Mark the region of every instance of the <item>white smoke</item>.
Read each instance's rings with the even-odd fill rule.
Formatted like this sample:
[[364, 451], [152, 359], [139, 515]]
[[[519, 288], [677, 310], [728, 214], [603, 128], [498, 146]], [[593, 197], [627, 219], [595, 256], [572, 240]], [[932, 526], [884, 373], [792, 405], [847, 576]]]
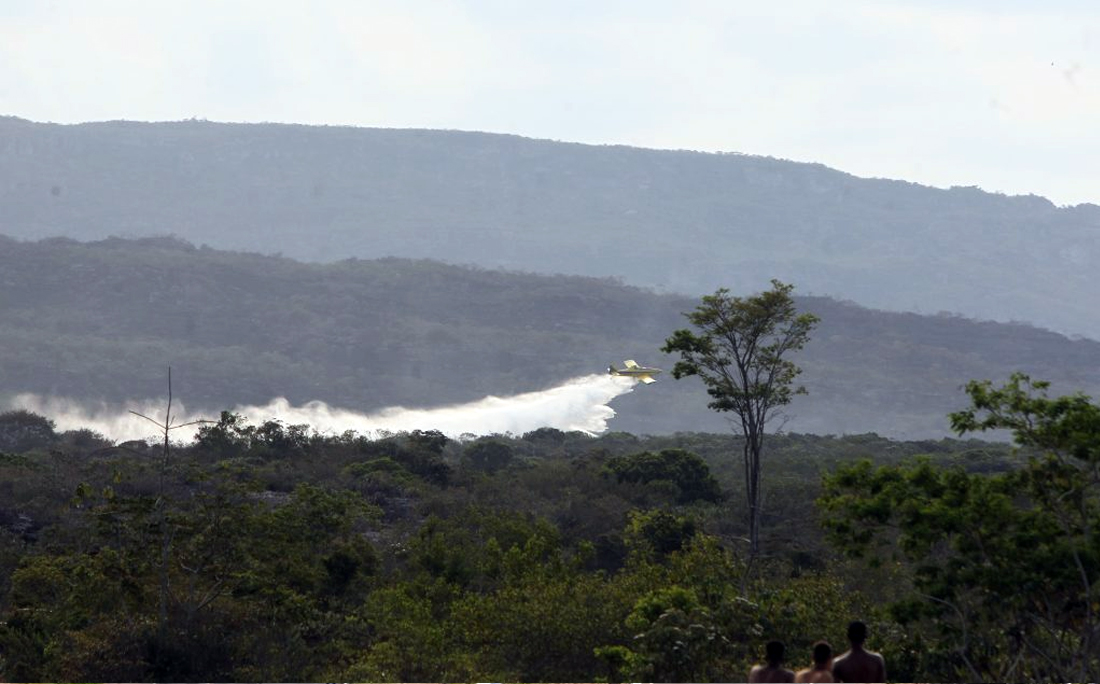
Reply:
[[[604, 431], [615, 412], [608, 404], [617, 397], [632, 391], [635, 379], [595, 374], [572, 379], [550, 389], [504, 397], [489, 396], [467, 404], [422, 409], [391, 407], [369, 414], [331, 406], [321, 401], [313, 401], [297, 407], [280, 397], [263, 406], [239, 405], [230, 410], [242, 415], [254, 426], [269, 420], [279, 420], [286, 424], [305, 424], [321, 434], [339, 434], [350, 430], [366, 436], [413, 430], [438, 430], [449, 436], [501, 434], [520, 434], [544, 427], [597, 434]], [[130, 412], [138, 412], [158, 422], [164, 422], [166, 403], [153, 400], [130, 402], [122, 406], [27, 394], [20, 394], [11, 401], [12, 408], [28, 410], [54, 420], [58, 430], [91, 429], [117, 441], [142, 440], [158, 437], [158, 428], [153, 423]], [[174, 401], [171, 424], [178, 425], [202, 418], [217, 419], [218, 413], [189, 412], [182, 403]], [[171, 431], [173, 441], [191, 441], [197, 433], [198, 425]]]

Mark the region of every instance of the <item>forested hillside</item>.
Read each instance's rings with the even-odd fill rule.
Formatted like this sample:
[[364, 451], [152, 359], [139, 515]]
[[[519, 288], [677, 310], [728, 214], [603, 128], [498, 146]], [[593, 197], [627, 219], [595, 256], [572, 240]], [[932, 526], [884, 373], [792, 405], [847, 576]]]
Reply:
[[[165, 366], [172, 365], [175, 394], [190, 407], [216, 412], [240, 403], [262, 403], [281, 395], [297, 404], [316, 399], [359, 411], [398, 405], [425, 407], [542, 389], [630, 357], [670, 370], [673, 361], [657, 350], [698, 301], [688, 297], [657, 294], [606, 279], [523, 274], [396, 259], [310, 264], [287, 259], [199, 248], [173, 239], [109, 240], [87, 244], [55, 239], [29, 243], [0, 237], [0, 398], [28, 392], [86, 400], [154, 398], [163, 395]], [[962, 403], [961, 385], [971, 378], [1003, 378], [1015, 370], [1054, 381], [1058, 390], [1100, 390], [1100, 342], [1075, 340], [1027, 326], [875, 311], [821, 297], [802, 297], [798, 305], [823, 319], [799, 360], [809, 395], [795, 399], [787, 429], [822, 434], [875, 432], [902, 437], [943, 436], [949, 429], [945, 415]], [[677, 381], [668, 376], [615, 400], [611, 429], [650, 434], [726, 429], [725, 420], [707, 409], [702, 385], [692, 379]]]
[[814, 640], [824, 637], [840, 644], [846, 622], [857, 614], [873, 624], [875, 646], [886, 653], [893, 675], [906, 681], [955, 673], [933, 648], [919, 648], [921, 630], [895, 621], [884, 606], [901, 592], [892, 582], [871, 582], [859, 566], [840, 559], [825, 543], [810, 504], [821, 492], [821, 474], [869, 456], [886, 465], [923, 453], [943, 467], [964, 464], [971, 472], [1002, 472], [1019, 463], [1006, 446], [967, 441], [891, 442], [869, 434], [841, 439], [794, 435], [774, 439], [769, 461], [769, 500], [764, 530], [765, 555], [750, 574], [740, 537], [743, 503], [732, 437], [690, 434], [647, 439], [617, 432], [596, 438], [553, 430], [463, 443], [419, 431], [374, 441], [351, 435], [324, 437], [278, 424], [245, 425], [226, 415], [189, 448], [175, 449], [163, 472], [161, 450], [139, 446], [112, 447], [83, 430], [58, 435], [40, 417], [0, 413], [0, 676], [6, 681], [591, 681], [739, 681], [772, 637], [787, 640], [792, 662], [800, 663]]
[[1002, 388], [983, 384], [969, 386], [970, 409], [952, 417], [966, 431], [1013, 425], [1021, 449], [973, 440], [890, 441], [872, 434], [833, 438], [788, 433], [769, 440], [760, 554], [748, 555], [738, 438], [692, 433], [650, 438], [615, 432], [596, 437], [543, 428], [518, 436], [455, 441], [433, 431], [409, 431], [374, 440], [351, 432], [336, 436], [271, 421], [256, 425], [226, 412], [187, 446], [114, 445], [86, 429], [59, 433], [40, 415], [0, 412], [0, 678], [11, 681], [742, 681], [770, 639], [786, 641], [790, 666], [808, 666], [811, 644], [822, 638], [843, 649], [847, 622], [859, 618], [871, 626], [868, 646], [885, 656], [889, 681], [1094, 681], [1100, 662], [1094, 639], [1100, 620], [1090, 601], [1100, 574], [1096, 561], [1100, 407], [1081, 396], [1047, 397], [1042, 388], [1016, 376]]
[[773, 277], [798, 284], [802, 293], [826, 295], [882, 309], [927, 312], [950, 311], [981, 319], [1016, 320], [1100, 340], [1096, 272], [1100, 267], [1100, 206], [1057, 207], [1040, 197], [1005, 197], [970, 188], [935, 189], [898, 181], [858, 178], [820, 166], [749, 156], [589, 146], [476, 133], [271, 125], [232, 125], [195, 121], [155, 124], [119, 122], [62, 126], [8, 118], [0, 119], [0, 232], [22, 238], [65, 236], [78, 239], [175, 234], [195, 244], [320, 261], [398, 256], [540, 272], [622, 277], [627, 283], [698, 296], [725, 285], [737, 291], [762, 289]]

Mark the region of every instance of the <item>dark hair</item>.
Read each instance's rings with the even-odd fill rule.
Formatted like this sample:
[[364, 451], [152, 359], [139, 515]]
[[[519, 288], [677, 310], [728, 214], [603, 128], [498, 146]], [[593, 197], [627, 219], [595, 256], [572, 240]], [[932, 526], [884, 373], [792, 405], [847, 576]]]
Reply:
[[867, 628], [864, 622], [856, 620], [849, 623], [847, 634], [850, 642], [856, 645], [860, 645], [866, 640], [867, 634]]
[[783, 660], [785, 653], [785, 647], [782, 641], [769, 641], [766, 646], [766, 659], [769, 664], [775, 666], [779, 665]]
[[832, 652], [831, 645], [825, 641], [818, 641], [813, 646], [813, 659], [816, 664], [822, 664], [828, 661], [832, 656]]

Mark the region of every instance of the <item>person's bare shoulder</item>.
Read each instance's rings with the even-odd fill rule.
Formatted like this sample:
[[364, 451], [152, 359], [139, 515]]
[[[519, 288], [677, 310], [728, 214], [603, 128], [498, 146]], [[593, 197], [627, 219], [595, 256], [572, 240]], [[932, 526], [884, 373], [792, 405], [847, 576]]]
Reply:
[[849, 651], [836, 658], [833, 662], [832, 672], [836, 681], [845, 682], [855, 681], [852, 673], [848, 671], [852, 669], [853, 663], [849, 662], [851, 651]]
[[879, 680], [885, 683], [886, 679], [885, 660], [881, 654], [875, 652], [871, 652], [871, 654], [877, 663], [879, 670]]
[[855, 653], [849, 651], [834, 660], [832, 671], [835, 680], [843, 682], [885, 682], [885, 663], [883, 657], [878, 653], [866, 651]]

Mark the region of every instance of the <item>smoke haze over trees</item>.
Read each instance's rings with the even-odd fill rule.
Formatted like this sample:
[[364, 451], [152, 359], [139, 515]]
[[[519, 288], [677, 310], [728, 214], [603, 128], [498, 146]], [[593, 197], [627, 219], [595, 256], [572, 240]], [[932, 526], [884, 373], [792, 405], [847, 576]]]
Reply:
[[[541, 390], [632, 357], [670, 370], [674, 358], [657, 353], [669, 331], [684, 325], [682, 313], [696, 304], [694, 298], [657, 294], [604, 279], [510, 273], [398, 259], [311, 264], [286, 259], [212, 250], [169, 239], [23, 242], [0, 237], [0, 391], [7, 397], [24, 392], [92, 401], [158, 398], [166, 365], [172, 364], [177, 393], [190, 410], [218, 411], [240, 404], [263, 404], [280, 395], [297, 404], [319, 399], [341, 408], [371, 411], [389, 406], [428, 407]], [[792, 405], [790, 430], [828, 434], [869, 432], [905, 437], [946, 435], [945, 414], [959, 408], [959, 390], [964, 379], [995, 377], [1020, 369], [1051, 380], [1060, 391], [1100, 389], [1100, 345], [1025, 326], [971, 321], [956, 317], [879, 312], [821, 297], [799, 297], [798, 307], [822, 318], [812, 344], [796, 356], [809, 394]], [[693, 380], [674, 382], [668, 377], [612, 402], [611, 429], [645, 433], [727, 429], [726, 422], [707, 409], [703, 388]]]

